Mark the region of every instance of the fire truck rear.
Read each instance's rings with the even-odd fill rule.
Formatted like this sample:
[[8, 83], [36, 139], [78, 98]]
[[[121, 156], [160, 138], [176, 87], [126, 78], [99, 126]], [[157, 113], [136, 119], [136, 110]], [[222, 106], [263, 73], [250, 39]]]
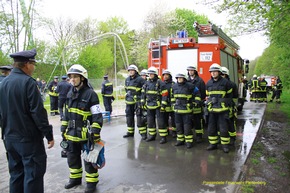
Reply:
[[198, 41], [192, 37], [188, 37], [186, 31], [178, 31], [175, 37], [160, 37], [157, 39], [151, 39], [149, 43], [148, 68], [152, 66], [157, 67], [160, 77], [164, 69], [169, 69], [173, 74], [179, 72], [186, 72], [187, 66], [195, 66], [200, 76], [206, 83], [210, 78], [209, 68], [213, 63], [217, 63], [228, 68], [230, 73], [230, 79], [238, 85], [239, 91], [239, 98], [237, 102], [238, 110], [242, 110], [244, 102], [244, 86], [241, 80], [245, 74], [244, 69], [244, 60], [238, 55], [239, 46], [218, 27], [210, 23], [208, 24], [198, 24], [196, 21], [193, 26], [198, 33]]

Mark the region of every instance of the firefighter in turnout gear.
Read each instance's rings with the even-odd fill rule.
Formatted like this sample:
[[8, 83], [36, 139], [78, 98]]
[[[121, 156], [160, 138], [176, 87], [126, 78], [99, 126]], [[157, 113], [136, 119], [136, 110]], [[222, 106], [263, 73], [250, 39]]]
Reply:
[[108, 75], [104, 75], [104, 81], [102, 82], [101, 93], [103, 97], [103, 99], [105, 110], [106, 111], [110, 112], [111, 115], [112, 111], [112, 101], [114, 100], [113, 91], [113, 83], [108, 80]]
[[260, 90], [259, 84], [259, 80], [257, 79], [257, 75], [253, 75], [253, 77], [250, 83], [250, 84], [249, 88], [251, 93], [250, 97], [250, 101], [254, 101], [257, 102], [258, 100], [258, 96], [259, 98], [258, 94]]
[[[125, 83], [125, 87], [126, 95], [125, 99], [126, 107], [125, 114], [126, 112], [127, 132], [123, 137], [125, 138], [130, 137], [134, 137], [135, 127], [135, 118], [134, 120], [135, 113], [135, 109], [136, 111], [138, 105], [141, 105], [140, 101], [141, 99], [141, 91], [143, 84], [144, 86], [145, 81], [139, 74], [137, 66], [133, 64], [131, 64], [128, 68], [129, 76], [126, 78]], [[144, 127], [138, 131], [141, 135], [143, 139], [145, 134], [146, 136], [146, 127]]]
[[218, 128], [220, 132], [220, 137], [222, 149], [225, 153], [229, 152], [228, 144], [230, 143], [230, 139], [228, 127], [229, 115], [229, 109], [231, 108], [232, 98], [232, 86], [230, 82], [226, 79], [221, 76], [221, 68], [219, 64], [214, 63], [210, 66], [209, 70], [211, 74], [211, 79], [207, 82], [206, 86], [207, 98], [206, 105], [207, 103], [207, 109], [209, 113], [208, 133], [208, 137], [210, 145], [207, 148], [207, 150], [212, 150], [217, 149], [217, 145], [219, 141]]
[[[141, 101], [139, 101], [137, 105], [136, 114], [137, 121], [137, 125], [139, 132], [141, 135], [143, 140], [146, 140], [147, 138], [147, 109], [146, 109], [141, 105]], [[148, 77], [147, 73], [147, 69], [143, 69], [140, 73], [140, 76], [145, 80], [144, 84], [144, 86], [146, 82]]]
[[49, 83], [48, 87], [49, 93], [48, 93], [50, 97], [50, 102], [51, 116], [57, 115], [59, 114], [58, 109], [58, 98], [59, 94], [56, 91], [58, 83], [58, 76], [54, 76], [54, 80]]
[[205, 83], [202, 78], [200, 78], [196, 69], [196, 67], [192, 66], [188, 66], [187, 68], [188, 74], [188, 78], [187, 80], [193, 84], [193, 85], [199, 89], [200, 94], [200, 98], [196, 97], [195, 99], [196, 101], [194, 104], [193, 115], [193, 124], [195, 129], [196, 135], [196, 141], [197, 143], [201, 143], [202, 141], [202, 136], [204, 132], [203, 119], [203, 111], [202, 106], [205, 99], [206, 95]]
[[[67, 73], [73, 86], [67, 96], [65, 113], [61, 128], [62, 136], [68, 143], [67, 156], [67, 161], [70, 172], [69, 182], [65, 185], [65, 189], [69, 189], [81, 184], [83, 171], [82, 166], [81, 152], [83, 151], [88, 141], [92, 144], [96, 143], [100, 141], [100, 132], [102, 127], [103, 121], [98, 95], [88, 85], [88, 74], [86, 69], [82, 66], [77, 64], [71, 66]], [[93, 163], [84, 161], [86, 175], [85, 176], [87, 184], [86, 186], [85, 193], [91, 193], [95, 191], [97, 183], [99, 182], [98, 168], [94, 167]]]
[[268, 82], [266, 81], [264, 76], [262, 76], [259, 82], [260, 91], [259, 102], [267, 102], [267, 86]]
[[281, 103], [280, 98], [280, 97], [282, 93], [282, 89], [283, 87], [281, 79], [280, 79], [278, 75], [276, 78], [276, 81], [273, 87], [273, 92], [270, 102], [272, 102], [276, 97], [276, 102], [279, 103]]
[[168, 93], [164, 83], [158, 78], [158, 72], [156, 68], [154, 67], [150, 67], [147, 72], [149, 76], [148, 80], [144, 85], [142, 89], [142, 95], [141, 104], [147, 108], [147, 117], [148, 135], [147, 142], [155, 140], [157, 132], [156, 131], [156, 117], [157, 119], [158, 129], [161, 139], [160, 143], [166, 143], [166, 137], [168, 134], [167, 128], [165, 128], [164, 121], [159, 121], [160, 115], [160, 108], [162, 103], [167, 100]]
[[232, 88], [232, 96], [233, 98], [232, 103], [229, 109], [229, 125], [228, 127], [230, 139], [230, 145], [234, 145], [236, 138], [236, 129], [237, 113], [238, 109], [237, 111], [236, 103], [238, 99], [238, 89], [237, 84], [230, 80], [229, 75], [229, 70], [225, 67], [221, 67], [222, 72], [222, 76], [228, 80], [230, 81]]
[[193, 146], [193, 140], [192, 119], [193, 113], [192, 115], [193, 110], [194, 92], [199, 89], [196, 87], [191, 83], [187, 81], [186, 76], [184, 73], [178, 73], [175, 77], [177, 80], [176, 84], [173, 85], [172, 90], [172, 96], [171, 100], [173, 104], [173, 109], [175, 113], [175, 121], [177, 132], [177, 141], [175, 145], [176, 146], [180, 146], [185, 144], [187, 148], [192, 148]]
[[[168, 92], [166, 100], [162, 100], [160, 111], [160, 117], [158, 121], [162, 122], [160, 124], [160, 125], [164, 125], [165, 130], [159, 130], [159, 133], [161, 137], [161, 139], [160, 143], [162, 144], [167, 142], [166, 136], [163, 136], [163, 134], [170, 132], [173, 138], [176, 138], [177, 134], [176, 133], [175, 114], [172, 107], [171, 103], [172, 87], [175, 83], [172, 79], [172, 76], [170, 71], [168, 70], [164, 70], [162, 74], [163, 78], [163, 81], [165, 88], [167, 91]], [[168, 129], [171, 128], [170, 130]]]

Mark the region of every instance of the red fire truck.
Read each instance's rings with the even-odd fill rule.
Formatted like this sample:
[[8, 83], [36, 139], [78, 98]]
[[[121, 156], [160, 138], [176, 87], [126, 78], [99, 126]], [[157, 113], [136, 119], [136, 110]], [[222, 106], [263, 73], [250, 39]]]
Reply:
[[[161, 37], [157, 39], [151, 39], [149, 43], [148, 68], [152, 66], [157, 67], [160, 77], [164, 69], [170, 70], [174, 77], [177, 72], [186, 72], [187, 66], [195, 66], [200, 76], [206, 83], [210, 78], [209, 68], [213, 63], [217, 63], [228, 68], [230, 73], [230, 79], [238, 85], [239, 89], [238, 109], [241, 111], [244, 103], [244, 86], [241, 80], [244, 75], [244, 60], [238, 55], [239, 46], [221, 30], [222, 29], [213, 24], [198, 24], [196, 21], [193, 26], [198, 33], [198, 40], [187, 36], [187, 31], [178, 31], [175, 37]], [[248, 59], [245, 66], [248, 67]]]

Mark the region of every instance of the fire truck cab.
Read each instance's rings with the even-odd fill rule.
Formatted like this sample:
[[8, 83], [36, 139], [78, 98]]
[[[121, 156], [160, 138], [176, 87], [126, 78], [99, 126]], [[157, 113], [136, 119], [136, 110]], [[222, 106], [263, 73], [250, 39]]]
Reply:
[[230, 73], [230, 79], [237, 84], [239, 91], [239, 98], [237, 104], [238, 110], [242, 110], [244, 102], [244, 86], [241, 80], [244, 75], [244, 60], [238, 55], [239, 46], [218, 27], [210, 23], [202, 25], [195, 22], [193, 26], [198, 33], [198, 40], [192, 37], [188, 37], [185, 30], [177, 32], [175, 36], [169, 37], [160, 37], [157, 39], [151, 39], [148, 46], [149, 50], [148, 59], [148, 68], [152, 66], [156, 67], [160, 76], [165, 69], [170, 70], [174, 77], [177, 72], [186, 72], [187, 66], [195, 66], [200, 77], [207, 83], [211, 76], [209, 72], [209, 68], [213, 63], [217, 63], [228, 68]]

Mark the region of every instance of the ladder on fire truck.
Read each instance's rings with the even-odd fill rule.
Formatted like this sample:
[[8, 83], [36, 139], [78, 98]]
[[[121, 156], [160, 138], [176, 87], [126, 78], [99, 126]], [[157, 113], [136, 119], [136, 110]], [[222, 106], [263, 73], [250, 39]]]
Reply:
[[223, 39], [225, 41], [231, 46], [236, 49], [239, 50], [239, 45], [237, 44], [229, 37], [222, 31], [222, 29], [215, 25], [209, 22], [208, 24], [199, 24], [196, 22], [194, 22], [194, 25], [193, 25], [197, 32], [199, 37], [212, 36], [216, 35]]
[[167, 45], [168, 47], [169, 41], [168, 37], [164, 38], [161, 37], [161, 36], [157, 39], [150, 38], [152, 39], [150, 39], [148, 47], [151, 52], [151, 62], [152, 66], [156, 67], [158, 70], [159, 71], [161, 70], [160, 65], [161, 67], [161, 46], [163, 45]]

